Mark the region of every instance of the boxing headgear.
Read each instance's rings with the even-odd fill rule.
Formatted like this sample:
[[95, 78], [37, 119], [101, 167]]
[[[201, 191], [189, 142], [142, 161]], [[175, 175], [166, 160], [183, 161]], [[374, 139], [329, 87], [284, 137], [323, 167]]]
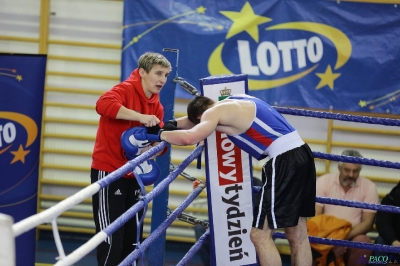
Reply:
[[145, 161], [139, 165], [134, 169], [134, 171], [136, 178], [140, 178], [145, 186], [151, 185], [155, 183], [160, 175], [160, 170], [157, 164], [153, 159], [149, 159], [148, 161]]

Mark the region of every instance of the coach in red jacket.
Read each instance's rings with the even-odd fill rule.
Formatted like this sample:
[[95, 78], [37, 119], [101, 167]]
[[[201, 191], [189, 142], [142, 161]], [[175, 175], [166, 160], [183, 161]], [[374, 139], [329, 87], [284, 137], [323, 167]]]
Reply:
[[[147, 52], [138, 59], [138, 68], [133, 71], [129, 78], [115, 86], [110, 90], [105, 92], [98, 100], [96, 104], [96, 110], [100, 118], [92, 159], [91, 172], [91, 182], [93, 183], [103, 178], [113, 171], [124, 165], [128, 160], [125, 155], [120, 143], [121, 134], [127, 129], [138, 126], [151, 127], [157, 125], [163, 127], [164, 110], [159, 100], [159, 94], [164, 85], [171, 70], [171, 64], [162, 54]], [[94, 219], [97, 233], [103, 230], [139, 200], [140, 192], [140, 187], [134, 175], [130, 173], [114, 182], [94, 195], [92, 199]], [[97, 257], [98, 265], [117, 265], [136, 248], [138, 223], [142, 214], [142, 210], [134, 217], [97, 247]], [[142, 228], [140, 228], [140, 242], [142, 237]]]

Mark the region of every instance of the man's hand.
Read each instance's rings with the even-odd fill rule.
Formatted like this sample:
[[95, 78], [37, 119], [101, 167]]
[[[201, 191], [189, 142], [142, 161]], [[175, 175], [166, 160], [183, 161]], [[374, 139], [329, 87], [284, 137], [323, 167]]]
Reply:
[[160, 142], [160, 135], [162, 131], [158, 125], [151, 127], [146, 127], [142, 126], [138, 127], [135, 127], [135, 132], [131, 134], [135, 137], [135, 139], [140, 141], [147, 140], [151, 142]]
[[344, 247], [336, 246], [337, 247], [333, 247], [332, 252], [334, 253], [335, 257], [340, 257], [344, 255], [346, 253], [347, 249], [348, 248]]
[[396, 240], [394, 242], [393, 240], [392, 246], [395, 246], [400, 247], [400, 241]]
[[141, 114], [140, 117], [139, 122], [146, 126], [147, 127], [151, 127], [155, 126], [160, 123], [160, 120], [154, 115], [149, 115]]

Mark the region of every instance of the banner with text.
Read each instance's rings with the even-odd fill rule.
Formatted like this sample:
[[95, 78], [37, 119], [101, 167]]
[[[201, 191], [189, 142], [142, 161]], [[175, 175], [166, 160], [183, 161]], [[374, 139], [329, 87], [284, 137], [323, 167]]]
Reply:
[[[1, 171], [0, 180], [0, 212], [12, 216], [15, 223], [37, 213], [38, 165], [39, 167], [40, 140], [46, 65], [47, 55], [0, 54], [0, 167]], [[35, 251], [36, 237], [35, 228], [16, 238], [16, 250], [17, 266], [35, 265]]]
[[[400, 64], [400, 46], [397, 41], [400, 34], [400, 9], [396, 8], [395, 1], [375, 0], [356, 1], [348, 0], [334, 1], [324, 0], [297, 1], [291, 0], [239, 0], [235, 1], [221, 0], [164, 0], [140, 0], [136, 1], [124, 0], [124, 20], [122, 60], [122, 77], [126, 78], [137, 65], [137, 59], [143, 52], [150, 51], [161, 52], [163, 48], [179, 49], [179, 76], [198, 88], [200, 78], [224, 74], [248, 74], [249, 94], [260, 98], [272, 105], [365, 112], [400, 114]], [[184, 91], [178, 88], [176, 98], [192, 98]]]
[[[251, 156], [235, 145], [228, 137], [225, 133], [216, 131], [205, 140], [206, 173], [208, 205], [210, 224], [211, 260], [211, 265], [228, 265], [232, 266], [247, 265], [258, 265], [255, 249], [250, 239], [250, 233], [252, 225], [253, 216], [252, 189], [252, 170]], [[247, 75], [228, 75], [230, 76], [210, 77], [201, 79], [201, 89], [202, 95], [206, 96], [216, 101], [221, 100], [230, 95], [243, 94], [247, 94], [248, 90]]]

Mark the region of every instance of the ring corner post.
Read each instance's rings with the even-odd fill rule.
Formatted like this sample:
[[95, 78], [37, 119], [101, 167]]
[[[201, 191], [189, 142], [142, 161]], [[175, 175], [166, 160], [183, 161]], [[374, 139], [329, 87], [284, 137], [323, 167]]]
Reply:
[[[206, 174], [207, 192], [210, 233], [209, 239], [211, 246], [211, 250], [210, 254], [211, 258], [210, 265], [250, 265], [254, 266], [258, 265], [256, 251], [250, 239], [250, 234], [252, 226], [253, 212], [252, 196], [247, 196], [252, 194], [252, 160], [249, 154], [244, 152], [229, 139], [226, 134], [216, 130], [206, 140], [205, 154], [206, 162]], [[224, 100], [227, 97], [248, 93], [248, 80], [246, 74], [234, 74], [230, 75], [212, 76], [201, 79], [201, 89], [204, 95], [216, 101]], [[232, 199], [235, 198], [235, 206], [225, 200], [227, 197]], [[237, 241], [235, 247], [225, 244], [233, 241]], [[232, 223], [238, 224], [238, 228], [233, 231]], [[241, 233], [232, 233], [236, 230]]]
[[[166, 48], [163, 51], [163, 55], [168, 59], [172, 66], [172, 70], [166, 83], [160, 93], [160, 101], [164, 108], [164, 122], [173, 119], [174, 115], [174, 111], [175, 89], [176, 85], [172, 79], [177, 76], [178, 58], [179, 50]], [[151, 234], [167, 217], [167, 213], [169, 193], [168, 188], [165, 188], [153, 201], [153, 207], [151, 221]], [[149, 265], [163, 265], [164, 261], [166, 236], [166, 231], [159, 238], [155, 240], [153, 244], [149, 247], [149, 251], [148, 255], [149, 259]], [[156, 161], [161, 171], [160, 177], [153, 186], [156, 186], [169, 175], [169, 170], [171, 158], [171, 145], [168, 143], [168, 150], [164, 155], [156, 158]]]

